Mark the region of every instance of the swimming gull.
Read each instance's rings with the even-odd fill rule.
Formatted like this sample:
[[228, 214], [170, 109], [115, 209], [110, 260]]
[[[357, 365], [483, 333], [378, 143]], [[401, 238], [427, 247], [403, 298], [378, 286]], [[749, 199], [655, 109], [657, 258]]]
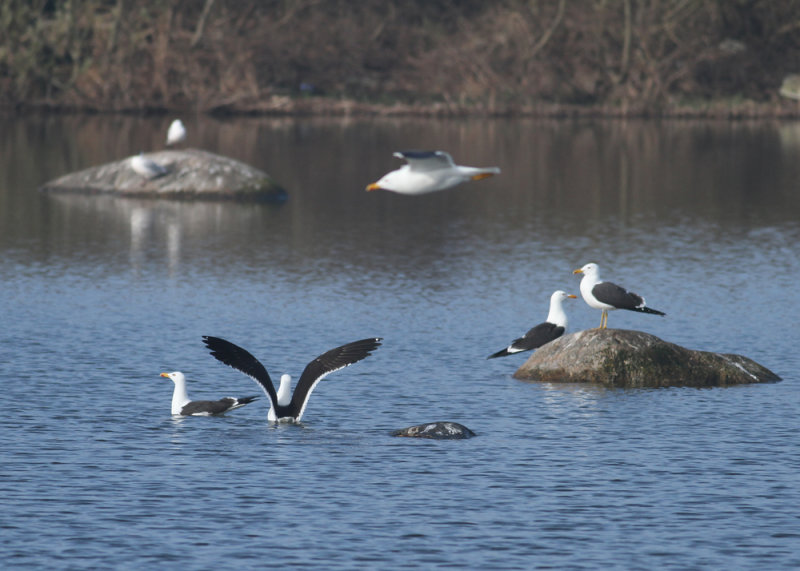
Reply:
[[364, 359], [380, 346], [381, 338], [370, 338], [352, 342], [330, 350], [308, 363], [303, 372], [293, 393], [291, 387], [291, 376], [285, 373], [281, 377], [277, 393], [265, 368], [254, 356], [244, 349], [226, 340], [216, 337], [204, 336], [203, 340], [215, 358], [250, 377], [260, 385], [269, 399], [271, 404], [268, 416], [269, 422], [299, 422], [304, 412], [311, 393], [317, 384], [329, 374]]
[[193, 416], [203, 416], [220, 415], [245, 405], [257, 399], [257, 396], [241, 397], [226, 397], [216, 401], [190, 401], [187, 392], [185, 375], [179, 371], [160, 373], [161, 377], [169, 378], [175, 383], [171, 408], [172, 415]]

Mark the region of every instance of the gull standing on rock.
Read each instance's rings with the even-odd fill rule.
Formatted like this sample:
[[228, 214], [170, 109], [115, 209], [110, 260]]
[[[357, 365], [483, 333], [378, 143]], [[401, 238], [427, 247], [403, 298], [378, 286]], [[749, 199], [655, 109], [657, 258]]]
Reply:
[[403, 151], [394, 153], [394, 156], [406, 160], [407, 164], [385, 175], [376, 182], [370, 184], [366, 187], [366, 191], [385, 190], [408, 195], [418, 195], [446, 189], [471, 180], [479, 180], [493, 176], [500, 173], [499, 167], [481, 168], [456, 165], [450, 155], [443, 151]]
[[595, 263], [588, 263], [581, 268], [574, 270], [573, 274], [583, 274], [580, 286], [582, 297], [589, 306], [602, 311], [600, 329], [607, 328], [608, 311], [621, 309], [664, 316], [664, 312], [647, 307], [645, 299], [638, 294], [628, 291], [614, 283], [602, 281], [599, 276], [599, 266]]
[[186, 128], [180, 119], [173, 120], [168, 129], [166, 143], [167, 146], [176, 144], [185, 140], [187, 136]]
[[567, 327], [568, 320], [562, 306], [562, 301], [569, 299], [576, 299], [575, 295], [569, 294], [559, 289], [551, 295], [549, 311], [546, 321], [537, 325], [529, 330], [525, 335], [515, 340], [506, 348], [491, 355], [487, 359], [495, 358], [509, 355], [520, 352], [536, 349], [563, 335]]
[[130, 163], [131, 167], [136, 173], [149, 180], [157, 178], [166, 175], [169, 171], [163, 166], [148, 157], [144, 156], [143, 152], [139, 152], [141, 153], [130, 158]]

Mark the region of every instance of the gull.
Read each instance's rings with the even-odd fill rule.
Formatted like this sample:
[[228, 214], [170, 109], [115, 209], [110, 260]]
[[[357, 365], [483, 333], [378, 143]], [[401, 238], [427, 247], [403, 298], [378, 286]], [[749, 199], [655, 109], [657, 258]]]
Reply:
[[403, 151], [394, 153], [393, 156], [406, 160], [407, 164], [385, 175], [376, 182], [370, 184], [366, 187], [366, 191], [385, 190], [408, 195], [418, 195], [446, 189], [471, 180], [480, 180], [500, 173], [499, 167], [481, 168], [456, 165], [450, 155], [443, 151]]
[[171, 122], [167, 134], [166, 145], [169, 146], [183, 141], [186, 139], [187, 133], [184, 125], [180, 119], [176, 119]]
[[602, 281], [599, 276], [599, 266], [595, 263], [587, 263], [582, 268], [574, 270], [573, 274], [583, 274], [580, 285], [580, 290], [583, 298], [589, 306], [602, 311], [600, 329], [607, 328], [608, 311], [622, 309], [664, 316], [664, 312], [647, 307], [644, 298], [613, 283]]
[[167, 168], [147, 157], [141, 152], [137, 155], [131, 157], [130, 162], [131, 168], [138, 174], [148, 179], [154, 179], [165, 175], [169, 172]]
[[175, 385], [172, 399], [171, 410], [172, 415], [193, 416], [203, 416], [220, 415], [245, 405], [257, 399], [257, 396], [241, 397], [226, 397], [216, 401], [191, 401], [187, 393], [185, 375], [179, 371], [163, 372], [159, 376], [171, 379]]
[[490, 355], [487, 359], [495, 358], [509, 355], [538, 348], [563, 335], [567, 326], [567, 317], [562, 306], [562, 300], [577, 298], [572, 294], [568, 294], [560, 289], [551, 294], [549, 312], [546, 321], [535, 326], [521, 337], [513, 341], [508, 347]]
[[285, 373], [281, 377], [277, 393], [265, 368], [254, 356], [244, 349], [224, 339], [205, 335], [203, 340], [213, 356], [223, 363], [247, 375], [259, 384], [269, 399], [271, 404], [268, 416], [269, 422], [299, 422], [304, 412], [311, 393], [318, 383], [329, 374], [364, 359], [381, 344], [381, 338], [369, 338], [349, 343], [328, 351], [311, 361], [305, 368], [293, 393], [291, 387], [291, 376]]

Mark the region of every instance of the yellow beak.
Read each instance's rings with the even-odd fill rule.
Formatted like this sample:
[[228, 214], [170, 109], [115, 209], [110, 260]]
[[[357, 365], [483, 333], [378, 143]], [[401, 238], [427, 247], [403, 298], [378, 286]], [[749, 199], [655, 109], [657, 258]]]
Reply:
[[163, 372], [160, 374], [160, 378], [161, 377], [169, 378], [169, 374], [165, 372]]
[[366, 187], [366, 191], [382, 190], [381, 189], [381, 187], [376, 183], [371, 183]]
[[481, 173], [471, 176], [471, 180], [476, 181], [484, 179], [493, 176], [493, 173]]
[[572, 294], [568, 294], [567, 297], [570, 298], [577, 298], [577, 296]]
[[582, 269], [577, 269], [573, 271], [573, 274], [581, 274], [583, 273]]

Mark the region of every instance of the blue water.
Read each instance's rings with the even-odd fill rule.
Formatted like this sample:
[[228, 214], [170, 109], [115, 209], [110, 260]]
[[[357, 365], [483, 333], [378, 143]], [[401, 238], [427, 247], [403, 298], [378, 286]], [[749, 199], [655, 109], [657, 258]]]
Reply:
[[[0, 419], [0, 560], [5, 568], [323, 568], [794, 569], [800, 567], [800, 411], [798, 340], [800, 256], [800, 164], [794, 126], [769, 124], [474, 121], [188, 120], [191, 144], [248, 161], [285, 183], [291, 199], [281, 206], [40, 196], [35, 187], [60, 174], [158, 146], [169, 119], [52, 117], [6, 120], [0, 159], [0, 371], [6, 412]], [[609, 390], [588, 386], [527, 383], [511, 378], [525, 355], [487, 361], [485, 357], [545, 318], [552, 290], [579, 291], [573, 268], [598, 261], [607, 277], [645, 295], [666, 317], [612, 312], [609, 326], [642, 330], [695, 349], [745, 354], [783, 377], [780, 383], [713, 389]], [[193, 399], [261, 394], [252, 380], [210, 358], [199, 338], [208, 334], [226, 337], [259, 356], [272, 375], [299, 374], [309, 360], [335, 345], [370, 336], [384, 336], [384, 345], [370, 358], [330, 376], [315, 389], [300, 426], [269, 426], [265, 398], [222, 417], [174, 419], [169, 415], [172, 385], [160, 371], [184, 370]], [[460, 163], [502, 167], [503, 175], [434, 195], [412, 198], [364, 191], [364, 186], [398, 164], [390, 152], [404, 148], [446, 148]], [[468, 441], [432, 441], [392, 438], [391, 430], [434, 420], [460, 421], [479, 435]], [[572, 331], [599, 325], [600, 314], [577, 299], [566, 306]]]

